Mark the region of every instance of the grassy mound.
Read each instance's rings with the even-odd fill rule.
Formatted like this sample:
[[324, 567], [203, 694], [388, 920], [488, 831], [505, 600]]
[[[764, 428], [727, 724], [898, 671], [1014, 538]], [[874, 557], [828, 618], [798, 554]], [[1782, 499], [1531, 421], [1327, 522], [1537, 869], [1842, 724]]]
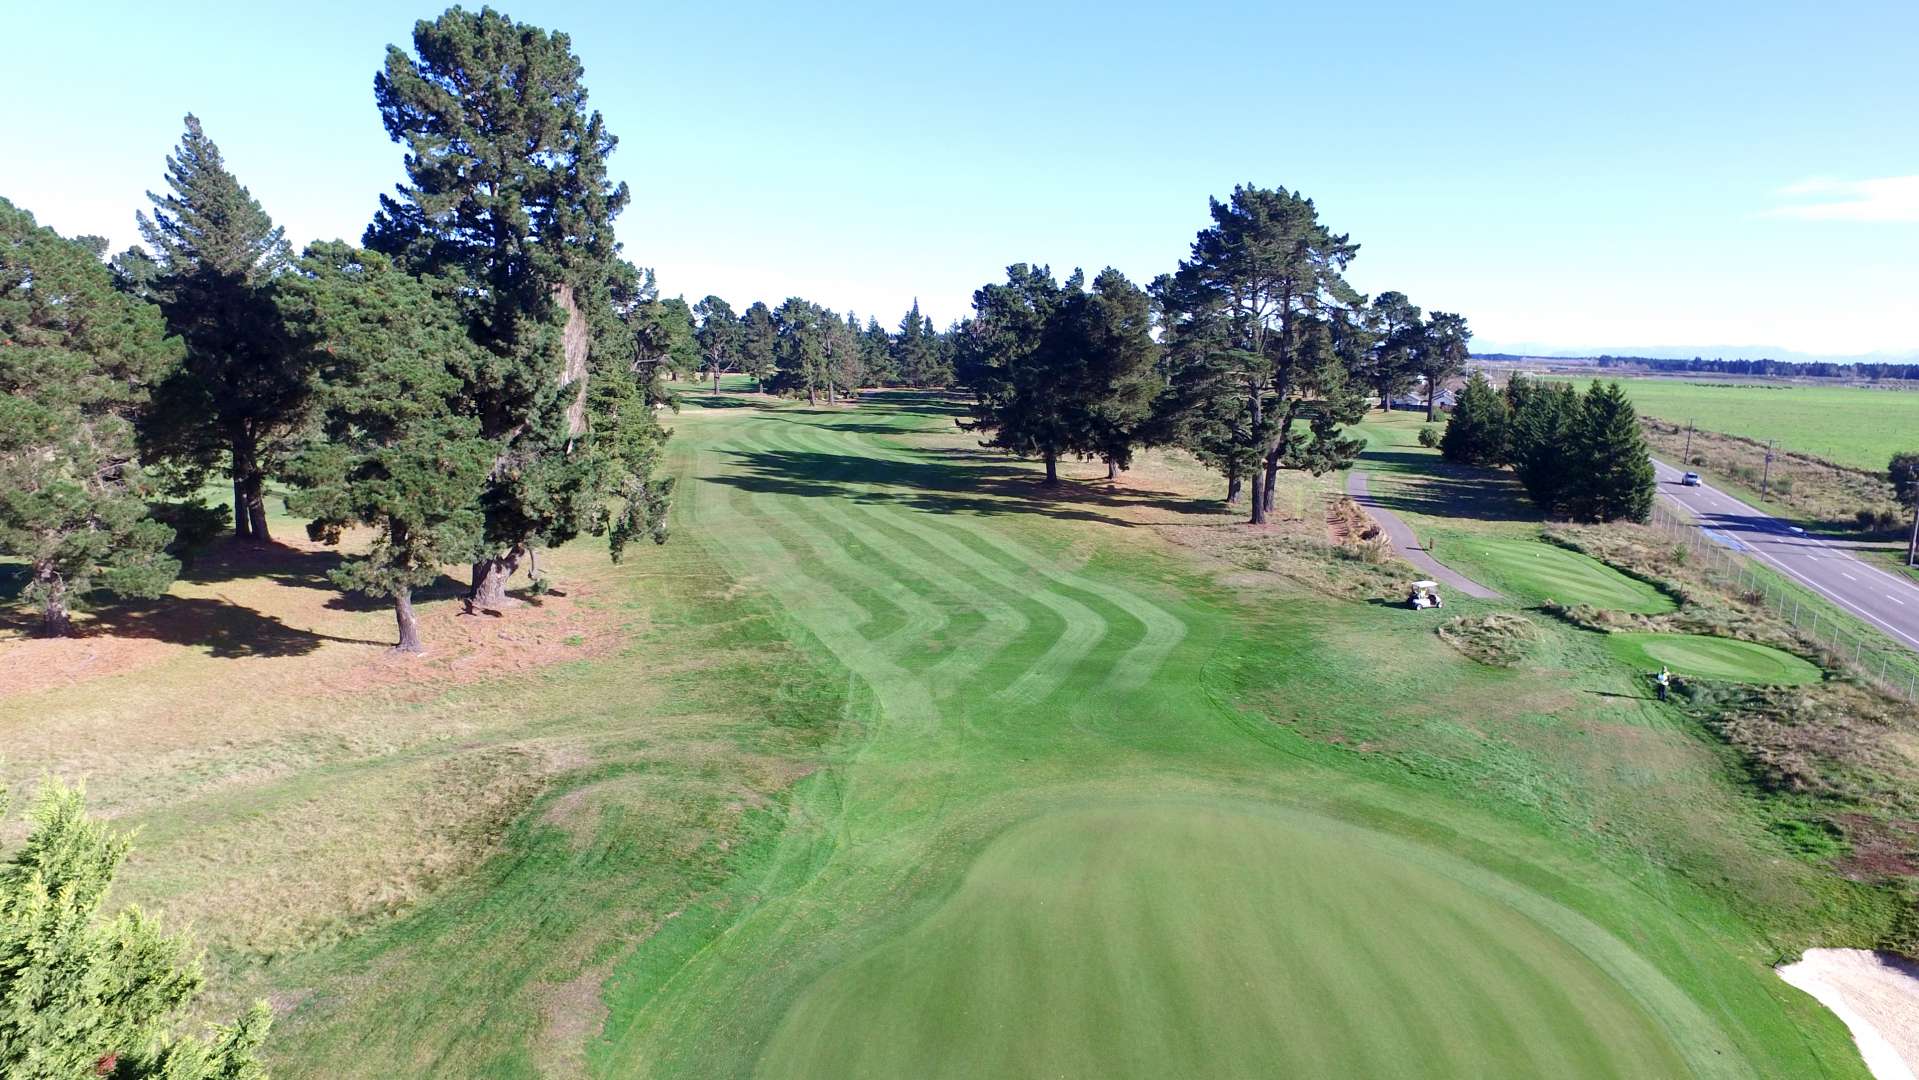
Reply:
[[1454, 546], [1513, 593], [1541, 600], [1553, 600], [1568, 606], [1586, 604], [1596, 608], [1653, 615], [1676, 609], [1674, 601], [1651, 585], [1621, 573], [1588, 556], [1550, 544], [1526, 540], [1487, 538], [1460, 541]]
[[1528, 617], [1512, 612], [1495, 611], [1484, 615], [1456, 617], [1439, 626], [1435, 631], [1444, 641], [1470, 658], [1492, 666], [1507, 667], [1516, 665], [1539, 639], [1539, 629]]
[[1819, 681], [1823, 674], [1815, 664], [1781, 650], [1749, 642], [1711, 636], [1646, 633], [1619, 633], [1608, 636], [1608, 644], [1621, 660], [1639, 669], [1652, 670], [1664, 664], [1680, 677], [1774, 685], [1804, 684]]
[[1377, 836], [1313, 816], [1289, 817], [1221, 805], [1147, 804], [1103, 806], [1048, 815], [1013, 829], [984, 850], [954, 894], [920, 926], [826, 976], [803, 993], [761, 1059], [760, 1075], [772, 1077], [1395, 1075], [1683, 1075], [1689, 1069], [1669, 1034], [1613, 975], [1559, 933], [1476, 887], [1376, 844]]

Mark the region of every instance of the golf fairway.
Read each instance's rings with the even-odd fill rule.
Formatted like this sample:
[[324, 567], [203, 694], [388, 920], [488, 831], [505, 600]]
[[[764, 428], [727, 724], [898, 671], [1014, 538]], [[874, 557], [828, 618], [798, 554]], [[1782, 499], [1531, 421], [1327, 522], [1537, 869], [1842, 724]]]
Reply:
[[[1371, 785], [1270, 744], [1276, 729], [1222, 705], [1236, 680], [1283, 672], [1290, 702], [1366, 714], [1471, 698], [1498, 677], [1462, 660], [1433, 668], [1429, 629], [1398, 612], [1292, 597], [1253, 638], [1237, 608], [1145, 546], [1123, 542], [1096, 503], [1036, 501], [1026, 466], [921, 441], [951, 429], [948, 417], [900, 394], [850, 410], [716, 410], [685, 415], [675, 440], [682, 475], [678, 514], [731, 577], [773, 598], [794, 639], [810, 641], [848, 672], [859, 736], [832, 769], [801, 784], [778, 841], [753, 857], [740, 889], [679, 920], [613, 970], [604, 990], [609, 1016], [589, 1059], [593, 1074], [709, 1077], [1755, 1075], [1733, 1011], [1764, 1017], [1757, 1030], [1782, 1033], [1768, 971], [1710, 946], [1673, 948], [1697, 934], [1627, 883], [1563, 862], [1563, 850], [1456, 804]], [[1430, 813], [1515, 867], [1555, 867], [1532, 886], [1368, 820], [1424, 820]], [[1379, 637], [1365, 660], [1313, 630], [1358, 619]], [[1765, 1036], [1804, 1072], [1804, 1045]], [[1569, 887], [1588, 907], [1576, 911], [1552, 895]]]
[[760, 1075], [781, 1078], [1032, 1076], [1674, 1076], [1688, 1071], [1670, 1037], [1622, 985], [1566, 940], [1496, 899], [1329, 822], [1206, 805], [1147, 803], [1060, 812], [1015, 828], [992, 844], [970, 868], [957, 892], [919, 927], [821, 980], [802, 997], [768, 1049]]
[[1490, 576], [1516, 593], [1535, 600], [1552, 600], [1565, 605], [1588, 604], [1596, 608], [1637, 613], [1659, 613], [1674, 610], [1674, 602], [1649, 584], [1629, 577], [1588, 556], [1552, 544], [1523, 540], [1482, 538], [1457, 542], [1457, 547], [1471, 556], [1474, 566], [1490, 568]]
[[[486, 880], [354, 943], [318, 974], [373, 989], [310, 1006], [289, 1021], [302, 1076], [392, 1076], [391, 1061], [428, 1063], [460, 1076], [811, 1080], [909, 1078], [1863, 1076], [1843, 1025], [1770, 972], [1779, 949], [1713, 893], [1621, 842], [1702, 809], [1689, 771], [1722, 768], [1629, 689], [1633, 673], [1602, 655], [1575, 688], [1559, 670], [1493, 669], [1456, 654], [1403, 609], [1326, 597], [1273, 575], [1244, 588], [1147, 527], [1179, 499], [1137, 477], [1114, 487], [1073, 480], [1043, 490], [1032, 466], [980, 448], [944, 395], [887, 391], [848, 406], [810, 408], [759, 401], [682, 412], [674, 421], [675, 539], [635, 570], [634, 590], [657, 620], [619, 660], [641, 678], [673, 663], [689, 741], [801, 721], [819, 748], [765, 765], [791, 774], [775, 797], [757, 797], [693, 748], [662, 778], [651, 761], [586, 781], [569, 816], [529, 815]], [[626, 892], [663, 860], [687, 868], [689, 889], [621, 911]], [[669, 833], [648, 828], [677, 809], [661, 797], [689, 780], [712, 787], [708, 814]], [[778, 640], [782, 666], [750, 694], [732, 682], [736, 658]], [[654, 747], [648, 712], [611, 704], [604, 738]], [[1772, 853], [1727, 846], [1710, 865], [1775, 878]], [[581, 664], [587, 695], [618, 695], [622, 668]]]

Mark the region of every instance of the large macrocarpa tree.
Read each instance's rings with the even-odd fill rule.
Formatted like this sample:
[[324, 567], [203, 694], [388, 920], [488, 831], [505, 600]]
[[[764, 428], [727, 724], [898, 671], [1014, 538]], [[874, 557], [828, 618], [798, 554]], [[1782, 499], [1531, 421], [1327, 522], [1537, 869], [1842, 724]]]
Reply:
[[[130, 847], [129, 839], [86, 817], [81, 791], [50, 781], [42, 788], [25, 841], [0, 868], [0, 1074], [13, 1080], [74, 1080], [85, 1076], [161, 1080], [267, 1080], [258, 1055], [272, 1021], [267, 1004], [258, 1002], [231, 1027], [214, 1027], [207, 1038], [173, 1033], [205, 983], [200, 967], [181, 938], [170, 936], [137, 909], [126, 909], [110, 920], [101, 917], [111, 884]], [[7, 799], [0, 790], [0, 814]]]
[[139, 465], [134, 425], [152, 385], [178, 358], [177, 342], [167, 337], [159, 310], [118, 290], [100, 257], [104, 244], [65, 239], [6, 200], [0, 198], [0, 552], [26, 560], [29, 575], [23, 598], [41, 609], [41, 632], [54, 637], [72, 632], [71, 613], [91, 589], [149, 598], [164, 593], [180, 566], [166, 551], [175, 531], [152, 519], [146, 498], [152, 487]]
[[400, 652], [423, 651], [413, 592], [438, 580], [443, 565], [471, 560], [484, 540], [479, 497], [494, 455], [466, 396], [482, 352], [468, 337], [452, 280], [408, 276], [380, 254], [333, 243], [313, 245], [284, 285], [282, 303], [288, 323], [301, 336], [323, 378], [322, 437], [294, 460], [292, 473], [297, 489], [290, 506], [311, 519], [308, 529], [313, 538], [337, 545], [348, 526], [371, 526], [376, 532], [366, 553], [347, 558], [330, 576], [341, 588], [393, 599]]
[[[585, 529], [610, 528], [617, 536], [657, 529], [644, 518], [661, 507], [665, 485], [627, 470], [649, 461], [660, 436], [651, 409], [630, 406], [633, 388], [650, 382], [659, 361], [639, 348], [639, 327], [610, 310], [621, 280], [612, 221], [630, 200], [627, 187], [608, 180], [607, 161], [617, 143], [597, 111], [587, 110], [582, 67], [566, 35], [515, 22], [489, 8], [474, 13], [457, 7], [414, 28], [414, 55], [392, 46], [374, 86], [388, 135], [407, 146], [407, 182], [386, 198], [367, 233], [366, 246], [391, 255], [410, 273], [452, 275], [466, 306], [469, 335], [486, 352], [468, 384], [472, 409], [495, 452], [480, 500], [485, 520], [483, 555], [473, 560], [469, 605], [494, 610], [510, 605], [506, 583], [538, 546], [561, 544]], [[645, 496], [621, 500], [626, 527], [606, 519], [605, 500], [611, 490]], [[621, 384], [602, 394], [592, 383], [601, 376]], [[646, 431], [593, 431], [596, 425], [621, 425]]]
[[1239, 186], [1227, 201], [1210, 200], [1212, 225], [1198, 233], [1189, 256], [1166, 284], [1160, 305], [1175, 334], [1207, 349], [1183, 374], [1243, 403], [1236, 420], [1205, 425], [1211, 436], [1242, 440], [1207, 451], [1227, 466], [1229, 482], [1242, 472], [1251, 481], [1251, 523], [1264, 524], [1273, 509], [1277, 475], [1281, 468], [1302, 468], [1318, 473], [1347, 466], [1363, 447], [1363, 441], [1343, 437], [1341, 429], [1364, 416], [1364, 398], [1350, 386], [1349, 371], [1364, 361], [1357, 353], [1365, 338], [1348, 330], [1362, 299], [1341, 277], [1359, 247], [1319, 222], [1313, 201], [1293, 191]]
[[1087, 289], [1077, 270], [1062, 286], [1047, 268], [1018, 264], [1009, 268], [1006, 283], [987, 285], [975, 293], [975, 318], [966, 330], [961, 371], [975, 398], [971, 427], [992, 433], [987, 445], [1043, 461], [1048, 485], [1057, 483], [1059, 457], [1070, 454], [1105, 460], [1112, 480], [1144, 439], [1146, 422], [1159, 396], [1158, 344], [1153, 339], [1151, 301], [1116, 269], [1106, 268]]
[[142, 431], [145, 455], [183, 466], [176, 487], [196, 490], [204, 476], [224, 463], [233, 486], [235, 537], [256, 542], [269, 541], [264, 485], [299, 443], [309, 412], [312, 385], [304, 354], [287, 341], [273, 297], [274, 282], [290, 263], [291, 253], [280, 229], [225, 164], [219, 149], [190, 114], [181, 141], [166, 163], [169, 195], [149, 194], [154, 213], [137, 215], [139, 231], [152, 250], [134, 247], [117, 259], [124, 286], [159, 303], [169, 329], [184, 343], [184, 358], [154, 388]]

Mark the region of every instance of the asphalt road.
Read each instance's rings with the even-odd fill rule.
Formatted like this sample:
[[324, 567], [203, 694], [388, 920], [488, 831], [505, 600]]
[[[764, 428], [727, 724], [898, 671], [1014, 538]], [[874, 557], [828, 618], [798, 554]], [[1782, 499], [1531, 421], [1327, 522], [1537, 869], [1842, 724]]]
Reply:
[[1919, 584], [1868, 564], [1849, 553], [1843, 546], [1823, 540], [1707, 485], [1688, 487], [1680, 484], [1681, 471], [1655, 459], [1660, 495], [1688, 511], [1715, 542], [1750, 553], [1756, 559], [1807, 587], [1906, 646], [1919, 652]]

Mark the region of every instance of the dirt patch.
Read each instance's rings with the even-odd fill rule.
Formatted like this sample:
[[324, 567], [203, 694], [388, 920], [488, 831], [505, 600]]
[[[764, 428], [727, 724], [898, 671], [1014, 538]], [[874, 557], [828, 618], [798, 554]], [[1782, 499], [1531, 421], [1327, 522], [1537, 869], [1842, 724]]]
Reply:
[[186, 651], [180, 646], [153, 639], [118, 638], [95, 632], [76, 637], [52, 639], [47, 638], [0, 636], [0, 647], [6, 651], [7, 662], [0, 666], [0, 698], [75, 685], [102, 676], [137, 671]]
[[1919, 966], [1895, 954], [1854, 949], [1808, 949], [1799, 961], [1776, 969], [1782, 979], [1820, 1001], [1848, 1026], [1872, 1075], [1879, 1080], [1912, 1080], [1919, 1069]]
[[602, 999], [601, 988], [612, 973], [614, 964], [608, 963], [590, 968], [577, 977], [564, 983], [550, 984], [541, 995], [541, 1010], [544, 1030], [543, 1051], [537, 1064], [542, 1075], [558, 1078], [583, 1076], [586, 1072], [586, 1052], [588, 1044], [603, 1028], [610, 1011]]

